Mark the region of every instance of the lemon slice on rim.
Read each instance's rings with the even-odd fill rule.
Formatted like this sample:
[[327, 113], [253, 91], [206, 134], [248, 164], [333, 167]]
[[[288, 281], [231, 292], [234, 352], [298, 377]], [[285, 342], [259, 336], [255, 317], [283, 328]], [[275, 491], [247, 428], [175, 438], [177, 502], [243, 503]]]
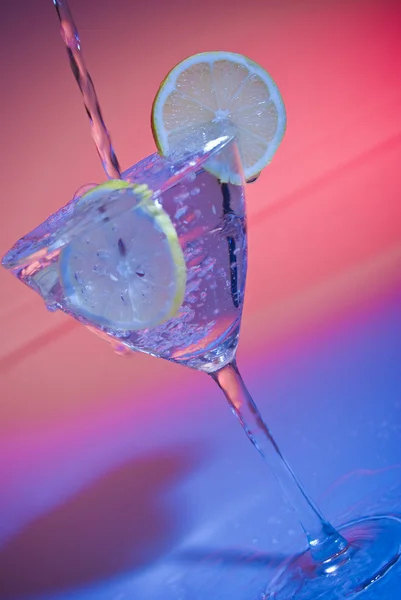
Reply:
[[[152, 130], [158, 148], [161, 154], [167, 156], [187, 137], [216, 121], [226, 121], [234, 126], [243, 168], [246, 180], [254, 179], [272, 159], [284, 135], [286, 124], [286, 115], [283, 101], [277, 86], [269, 74], [259, 65], [245, 56], [229, 52], [206, 52], [189, 57], [173, 68], [161, 84], [152, 107]], [[205, 167], [218, 177], [228, 179], [223, 168], [220, 173], [214, 164], [212, 168]], [[231, 179], [233, 183], [238, 183], [234, 173]]]
[[[92, 204], [96, 204], [98, 220], [94, 226], [72, 240], [60, 251], [59, 264], [60, 281], [69, 308], [92, 324], [126, 332], [154, 327], [172, 318], [181, 306], [185, 294], [186, 278], [186, 265], [176, 231], [167, 213], [151, 199], [152, 193], [146, 185], [134, 185], [121, 181], [110, 181], [89, 191], [78, 200], [77, 209], [90, 210]], [[130, 208], [110, 217], [104, 217], [107, 204], [121, 202]]]

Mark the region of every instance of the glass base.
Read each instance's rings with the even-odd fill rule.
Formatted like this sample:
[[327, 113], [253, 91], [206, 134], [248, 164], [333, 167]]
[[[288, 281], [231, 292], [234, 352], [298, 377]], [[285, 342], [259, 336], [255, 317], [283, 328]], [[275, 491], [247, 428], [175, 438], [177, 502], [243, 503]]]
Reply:
[[339, 600], [345, 598], [364, 597], [363, 592], [384, 576], [391, 577], [389, 571], [397, 562], [401, 554], [401, 520], [395, 517], [386, 517], [382, 516], [360, 519], [347, 524], [339, 529], [340, 533], [348, 542], [348, 548], [336, 556], [322, 563], [314, 561], [309, 550], [291, 558], [273, 580], [264, 596], [264, 600], [316, 600], [321, 599]]

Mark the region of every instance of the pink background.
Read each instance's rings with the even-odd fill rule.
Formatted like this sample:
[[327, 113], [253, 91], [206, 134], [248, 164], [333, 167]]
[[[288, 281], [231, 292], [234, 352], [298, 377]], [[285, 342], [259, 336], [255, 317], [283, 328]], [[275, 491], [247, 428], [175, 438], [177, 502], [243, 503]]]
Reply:
[[[71, 0], [71, 7], [81, 35], [85, 55], [122, 168], [155, 151], [150, 126], [150, 107], [160, 81], [172, 66], [194, 52], [223, 49], [243, 53], [262, 64], [271, 73], [282, 91], [288, 114], [287, 134], [274, 161], [249, 191], [249, 273], [239, 358], [249, 379], [257, 381], [260, 393], [269, 384], [262, 358], [274, 372], [291, 352], [307, 353], [307, 340], [319, 331], [328, 340], [377, 308], [393, 305], [395, 321], [389, 335], [400, 326], [398, 300], [401, 287], [401, 3], [389, 0], [250, 0], [156, 1], [152, 2]], [[4, 271], [0, 270], [0, 542], [7, 544], [48, 511], [78, 496], [92, 482], [121, 468], [142, 443], [152, 448], [163, 434], [162, 422], [170, 424], [168, 438], [173, 444], [176, 419], [189, 431], [194, 422], [209, 415], [217, 396], [205, 376], [140, 354], [128, 360], [114, 355], [106, 344], [62, 314], [48, 314], [39, 298]], [[51, 0], [41, 2], [22, 0], [1, 4], [0, 36], [2, 68], [1, 121], [3, 175], [0, 223], [0, 254], [70, 198], [82, 184], [104, 180], [76, 83], [70, 73]], [[15, 580], [10, 576], [19, 560], [21, 548], [4, 555], [10, 565], [4, 589], [15, 593]], [[174, 460], [162, 471], [152, 470], [156, 488], [166, 471], [180, 470]], [[282, 410], [301, 414], [303, 405], [281, 399]], [[47, 591], [28, 579], [27, 591]], [[147, 427], [149, 440], [135, 443]], [[369, 377], [366, 365], [361, 366], [360, 377]], [[26, 547], [35, 549], [35, 532]], [[224, 413], [223, 426], [234, 426]], [[121, 474], [121, 482], [129, 482], [130, 474]]]

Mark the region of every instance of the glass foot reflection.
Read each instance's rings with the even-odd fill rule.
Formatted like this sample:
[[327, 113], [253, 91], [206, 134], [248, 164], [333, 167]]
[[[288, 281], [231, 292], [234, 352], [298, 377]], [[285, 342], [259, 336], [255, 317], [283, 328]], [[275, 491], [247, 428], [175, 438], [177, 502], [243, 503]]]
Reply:
[[328, 560], [320, 563], [314, 561], [309, 550], [290, 559], [273, 581], [264, 597], [265, 600], [316, 600], [320, 599], [331, 600], [339, 600], [345, 598], [363, 598], [363, 592], [380, 579], [396, 564], [400, 557], [401, 551], [401, 520], [395, 517], [372, 517], [354, 521], [340, 528], [341, 535], [347, 540], [349, 545], [347, 549]]

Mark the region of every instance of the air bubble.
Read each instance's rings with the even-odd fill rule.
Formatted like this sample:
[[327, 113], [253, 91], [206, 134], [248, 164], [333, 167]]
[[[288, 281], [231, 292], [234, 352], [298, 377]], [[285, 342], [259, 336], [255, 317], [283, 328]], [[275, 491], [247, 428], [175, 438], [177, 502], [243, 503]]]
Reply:
[[177, 203], [182, 203], [189, 198], [189, 192], [186, 191], [178, 194], [174, 197], [174, 201], [179, 202]]
[[198, 187], [193, 188], [190, 192], [191, 196], [195, 196], [199, 194], [200, 192], [200, 188]]
[[196, 173], [194, 172], [189, 172], [183, 179], [183, 181], [188, 182], [190, 183], [195, 181], [196, 177]]
[[200, 279], [194, 279], [187, 283], [187, 293], [191, 293], [195, 291], [199, 288], [201, 281]]
[[49, 312], [54, 312], [58, 310], [57, 304], [53, 303], [46, 303], [46, 307]]
[[177, 220], [181, 218], [181, 217], [185, 215], [188, 210], [188, 206], [181, 206], [176, 212], [174, 216], [175, 219]]
[[107, 271], [106, 265], [103, 265], [95, 264], [93, 268], [93, 271], [98, 275], [104, 275], [108, 272]]

